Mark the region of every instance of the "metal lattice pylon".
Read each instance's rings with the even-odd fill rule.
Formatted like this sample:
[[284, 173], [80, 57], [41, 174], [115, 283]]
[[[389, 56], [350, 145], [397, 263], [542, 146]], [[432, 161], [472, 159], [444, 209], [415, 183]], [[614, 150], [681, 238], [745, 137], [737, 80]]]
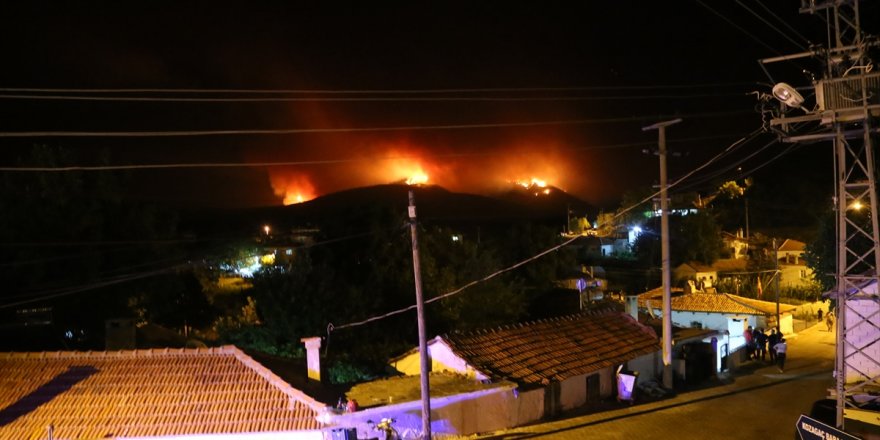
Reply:
[[[878, 41], [863, 33], [860, 25], [858, 0], [802, 0], [800, 12], [821, 15], [827, 24], [828, 48], [812, 47], [805, 53], [761, 60], [765, 63], [808, 57], [818, 58], [824, 65], [823, 79], [815, 82], [816, 107], [811, 111], [801, 107], [808, 115], [773, 119], [770, 124], [781, 127], [782, 136], [789, 142], [814, 142], [818, 140], [831, 140], [834, 146], [836, 167], [837, 252], [836, 289], [837, 322], [836, 387], [832, 397], [837, 399], [837, 427], [843, 430], [845, 420], [859, 420], [880, 426], [880, 412], [867, 410], [863, 405], [867, 397], [880, 391], [880, 301], [878, 279], [880, 264], [880, 230], [878, 216], [873, 135], [877, 132], [874, 121], [880, 113], [880, 73], [871, 73], [873, 65], [868, 56], [869, 49], [878, 45]], [[793, 123], [811, 123], [818, 123], [822, 129], [803, 136], [787, 132]]]

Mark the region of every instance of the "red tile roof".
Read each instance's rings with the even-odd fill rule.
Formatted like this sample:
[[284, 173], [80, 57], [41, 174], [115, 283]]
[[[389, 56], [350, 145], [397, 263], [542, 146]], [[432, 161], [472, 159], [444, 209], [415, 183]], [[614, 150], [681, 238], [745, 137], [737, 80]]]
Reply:
[[442, 337], [455, 354], [483, 373], [496, 379], [504, 379], [525, 384], [540, 384], [552, 380], [563, 380], [569, 377], [596, 372], [602, 368], [614, 366], [643, 355], [660, 350], [659, 341], [652, 329], [637, 322], [627, 314], [614, 311], [601, 311], [574, 315], [464, 334], [449, 334]]
[[786, 239], [780, 246], [778, 250], [781, 251], [798, 251], [800, 252], [805, 251], [806, 245], [805, 243], [797, 240], [791, 239]]
[[67, 439], [304, 430], [320, 429], [316, 417], [323, 405], [291, 387], [234, 346], [216, 348], [128, 350], [124, 351], [84, 352], [0, 353], [0, 439], [46, 439], [46, 426], [53, 424], [55, 439]]
[[[691, 294], [672, 295], [671, 302], [672, 310], [677, 311], [761, 315], [775, 315], [776, 303], [722, 293], [691, 293]], [[639, 308], [647, 308], [650, 300], [650, 309], [662, 309], [662, 288], [657, 288], [639, 295], [638, 300]], [[796, 308], [796, 306], [781, 303], [779, 312], [788, 312]]]

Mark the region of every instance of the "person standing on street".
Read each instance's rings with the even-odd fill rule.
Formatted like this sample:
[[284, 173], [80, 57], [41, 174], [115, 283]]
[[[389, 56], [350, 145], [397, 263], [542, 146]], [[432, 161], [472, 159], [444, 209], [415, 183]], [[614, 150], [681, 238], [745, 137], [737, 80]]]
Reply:
[[828, 331], [831, 332], [833, 327], [834, 321], [833, 316], [832, 318], [832, 313], [829, 311], [830, 312], [826, 314], [826, 323]]
[[743, 335], [745, 340], [747, 357], [748, 357], [750, 361], [753, 357], [755, 351], [755, 347], [753, 339], [753, 331], [752, 326], [748, 326]]
[[756, 328], [753, 337], [756, 348], [756, 353], [755, 358], [756, 360], [760, 359], [763, 363], [766, 359], [767, 344], [768, 340], [763, 328]]
[[779, 339], [779, 335], [774, 327], [768, 337], [769, 355], [771, 364], [776, 362], [776, 351], [774, 347], [778, 343]]
[[778, 368], [780, 373], [784, 372], [785, 361], [787, 356], [787, 346], [786, 341], [784, 337], [780, 336], [779, 342], [776, 343], [773, 348], [776, 350], [776, 356]]

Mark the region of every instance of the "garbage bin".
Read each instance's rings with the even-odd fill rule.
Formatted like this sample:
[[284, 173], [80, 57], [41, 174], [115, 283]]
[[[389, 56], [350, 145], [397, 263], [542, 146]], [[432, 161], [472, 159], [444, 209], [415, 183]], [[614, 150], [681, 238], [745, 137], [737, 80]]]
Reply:
[[638, 372], [630, 371], [623, 371], [619, 368], [617, 372], [617, 397], [618, 401], [625, 401], [632, 404], [634, 400], [634, 393], [638, 376]]

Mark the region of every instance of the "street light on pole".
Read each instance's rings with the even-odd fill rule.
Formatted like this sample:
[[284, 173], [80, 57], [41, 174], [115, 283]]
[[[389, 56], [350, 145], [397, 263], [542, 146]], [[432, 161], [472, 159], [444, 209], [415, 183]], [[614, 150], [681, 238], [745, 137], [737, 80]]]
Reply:
[[663, 284], [662, 325], [663, 371], [663, 386], [668, 389], [673, 389], [672, 360], [672, 337], [671, 314], [671, 287], [669, 243], [668, 202], [667, 197], [666, 146], [665, 131], [666, 127], [679, 123], [683, 119], [677, 119], [661, 122], [641, 128], [643, 131], [658, 130], [659, 139], [658, 146], [658, 152], [660, 164], [660, 188], [661, 210], [661, 240], [662, 280]]

